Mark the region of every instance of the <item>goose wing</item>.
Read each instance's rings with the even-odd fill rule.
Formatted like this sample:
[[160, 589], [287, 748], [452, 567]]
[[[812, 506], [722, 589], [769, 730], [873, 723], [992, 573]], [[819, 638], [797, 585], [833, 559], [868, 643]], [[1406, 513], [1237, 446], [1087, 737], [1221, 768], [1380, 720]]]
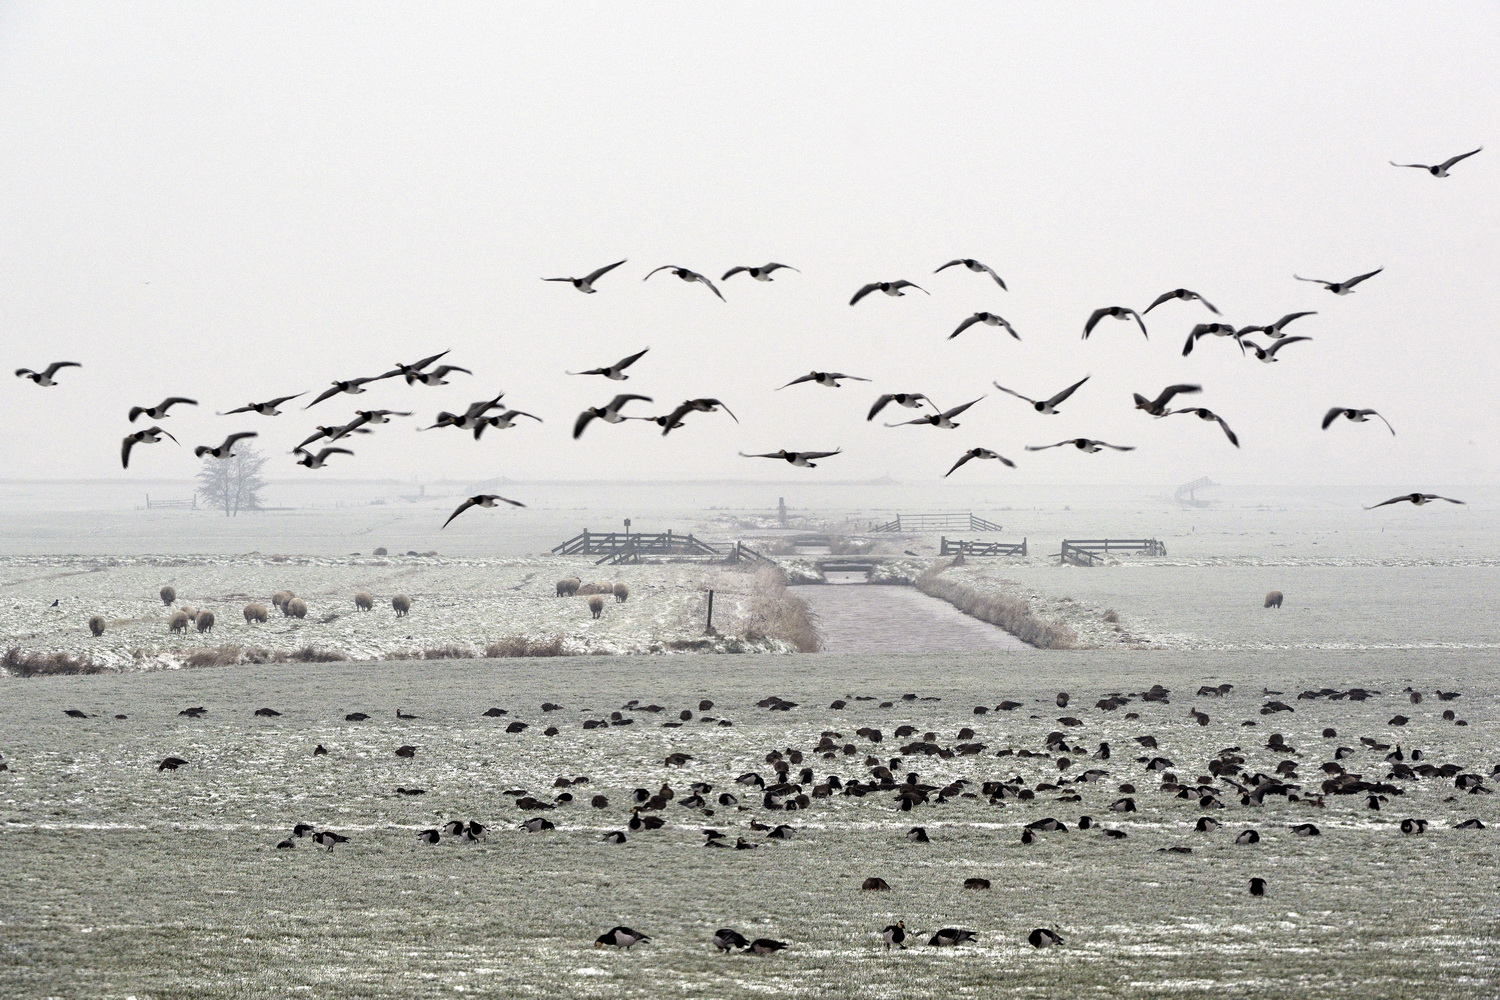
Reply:
[[1273, 355], [1282, 348], [1293, 343], [1305, 341], [1311, 341], [1312, 337], [1300, 336], [1281, 338], [1266, 348], [1264, 353], [1267, 355]]
[[673, 265], [662, 265], [649, 272], [643, 279], [643, 281], [647, 280], [652, 276], [662, 270], [684, 270]]
[[721, 276], [721, 281], [727, 281], [728, 278], [738, 273], [746, 273], [750, 271], [750, 268], [745, 266], [735, 266], [730, 269]]
[[573, 438], [577, 440], [591, 421], [597, 416], [593, 409], [587, 409], [580, 413], [575, 423], [573, 434]]
[[944, 474], [944, 478], [950, 475], [960, 467], [978, 456], [977, 450], [964, 453], [952, 467]]
[[122, 467], [128, 469], [129, 456], [134, 445], [138, 440], [136, 434], [132, 434], [126, 436], [123, 440], [121, 453]]
[[472, 497], [463, 501], [449, 516], [440, 529], [445, 528], [454, 519], [462, 513], [472, 507], [477, 505], [478, 500]]
[[1321, 429], [1326, 431], [1334, 421], [1345, 414], [1353, 412], [1342, 407], [1333, 407], [1326, 412], [1321, 422]]
[[1085, 326], [1083, 333], [1083, 339], [1087, 339], [1094, 328], [1103, 317], [1110, 314], [1110, 307], [1102, 307], [1095, 310], [1091, 315]]
[[941, 414], [942, 418], [950, 419], [962, 413], [985, 397], [982, 396], [972, 401], [958, 406], [945, 411]]
[[694, 272], [694, 276], [692, 280], [698, 281], [706, 286], [722, 301], [726, 301], [713, 282], [707, 277], [701, 274]]
[[1232, 445], [1239, 449], [1240, 445], [1237, 437], [1222, 416], [1214, 414], [1213, 418], [1221, 428]]
[[1383, 267], [1370, 272], [1358, 275], [1343, 282], [1344, 288], [1350, 289], [1370, 278], [1377, 275], [1383, 271]]
[[1185, 393], [1189, 394], [1202, 392], [1202, 386], [1190, 384], [1175, 384], [1167, 387], [1162, 391], [1152, 405], [1156, 407], [1164, 407], [1175, 395]]
[[311, 402], [304, 407], [304, 409], [310, 408], [344, 391], [343, 384], [336, 383], [328, 389], [324, 391]]
[[649, 348], [628, 356], [618, 361], [613, 367], [615, 370], [622, 370], [632, 365], [636, 362], [648, 352]]
[[963, 320], [947, 339], [953, 339], [972, 326], [983, 321], [980, 313], [976, 313]]
[[1307, 278], [1294, 274], [1293, 277], [1297, 280], [1312, 283], [1317, 283], [1325, 287], [1330, 287], [1333, 283], [1321, 279]]
[[626, 263], [626, 260], [622, 260], [599, 268], [585, 276], [583, 281], [590, 284], [605, 274]]
[[800, 376], [794, 379], [782, 386], [778, 387], [778, 391], [793, 385], [816, 380], [819, 373], [814, 372], [806, 375]]
[[1413, 163], [1407, 164], [1397, 163], [1393, 161], [1387, 161], [1393, 166], [1425, 169], [1431, 169], [1431, 165]]
[[820, 459], [833, 456], [841, 453], [842, 449], [841, 448], [831, 451], [820, 452], [808, 451], [799, 453], [802, 458], [807, 459]]
[[1091, 376], [1085, 376], [1085, 378], [1069, 386], [1046, 401], [1046, 405], [1053, 407], [1062, 402], [1072, 395], [1077, 389], [1091, 378]]
[[82, 367], [80, 363], [68, 361], [52, 362], [41, 375], [46, 378], [50, 378], [59, 370], [66, 367]]
[[1395, 436], [1395, 432], [1393, 427], [1389, 423], [1383, 415], [1372, 409], [1367, 409], [1362, 412], [1368, 415], [1377, 417], [1386, 425], [1392, 436]]
[[877, 414], [895, 399], [895, 394], [882, 394], [877, 399], [867, 414], [867, 421], [873, 420]]
[[1071, 445], [1075, 445], [1075, 440], [1066, 440], [1054, 444], [1039, 446], [1026, 446], [1026, 450], [1031, 451], [1038, 451], [1053, 448]]
[[611, 412], [617, 412], [627, 403], [633, 400], [637, 400], [649, 402], [653, 401], [652, 397], [636, 394], [619, 394], [614, 397], [605, 409]]
[[1111, 444], [1103, 441], [1095, 441], [1094, 443], [1101, 447], [1124, 451], [1135, 450], [1135, 446], [1123, 446]]
[[1446, 160], [1438, 166], [1443, 170], [1447, 170], [1457, 163], [1482, 151], [1483, 146], [1470, 152], [1457, 155]]
[[891, 287], [895, 289], [908, 288], [914, 288], [924, 292], [924, 294], [931, 294], [926, 289], [912, 282], [903, 279], [891, 283]]
[[1015, 391], [1002, 386], [997, 382], [992, 382], [995, 388], [1001, 391], [1032, 404], [1038, 402]]
[[1384, 506], [1404, 502], [1411, 502], [1412, 495], [1401, 495], [1365, 508], [1367, 510], [1375, 509]]
[[880, 282], [873, 282], [863, 286], [854, 294], [849, 303], [850, 307], [858, 303], [857, 302], [879, 288]]

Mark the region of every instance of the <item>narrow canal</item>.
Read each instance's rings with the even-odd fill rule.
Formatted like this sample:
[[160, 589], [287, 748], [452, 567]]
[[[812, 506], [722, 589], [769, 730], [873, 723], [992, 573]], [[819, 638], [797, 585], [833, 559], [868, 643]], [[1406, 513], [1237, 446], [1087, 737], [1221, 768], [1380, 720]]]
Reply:
[[894, 585], [863, 585], [864, 574], [855, 579], [834, 579], [842, 574], [828, 573], [829, 583], [853, 585], [810, 585], [795, 587], [795, 593], [804, 599], [817, 616], [824, 639], [823, 651], [835, 653], [894, 652], [961, 652], [1033, 648], [1006, 631], [961, 612], [948, 603], [926, 595], [914, 587]]

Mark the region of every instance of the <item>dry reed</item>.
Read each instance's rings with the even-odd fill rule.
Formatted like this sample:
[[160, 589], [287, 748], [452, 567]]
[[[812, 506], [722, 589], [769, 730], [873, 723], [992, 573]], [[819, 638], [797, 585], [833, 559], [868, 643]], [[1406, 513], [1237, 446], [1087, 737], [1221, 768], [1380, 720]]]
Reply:
[[1025, 598], [1006, 593], [981, 591], [968, 584], [941, 576], [943, 567], [923, 573], [916, 582], [917, 588], [928, 595], [945, 601], [967, 614], [1000, 627], [1033, 646], [1045, 649], [1072, 649], [1077, 647], [1077, 635], [1066, 625], [1045, 620], [1034, 613]]
[[815, 652], [822, 648], [822, 635], [817, 625], [816, 617], [804, 600], [789, 590], [785, 573], [777, 567], [762, 567], [755, 572], [748, 599], [744, 638], [754, 641], [767, 637], [785, 641], [801, 652]]

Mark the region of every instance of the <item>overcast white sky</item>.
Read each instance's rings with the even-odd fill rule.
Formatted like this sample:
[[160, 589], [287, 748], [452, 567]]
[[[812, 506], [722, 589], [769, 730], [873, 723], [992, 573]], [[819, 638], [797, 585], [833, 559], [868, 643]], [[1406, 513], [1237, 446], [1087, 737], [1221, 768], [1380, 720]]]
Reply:
[[[1494, 4], [871, 4], [5, 3], [0, 18], [0, 477], [116, 476], [127, 407], [182, 393], [204, 403], [163, 422], [189, 446], [256, 428], [280, 475], [560, 478], [785, 478], [796, 470], [735, 452], [845, 448], [810, 476], [936, 480], [967, 447], [991, 446], [1021, 467], [975, 462], [954, 475], [1022, 483], [1180, 482], [1203, 474], [1225, 483], [1358, 482], [1408, 488], [1497, 481], [1500, 282], [1500, 7]], [[1278, 365], [1258, 365], [1221, 339], [1179, 357], [1191, 324], [1213, 318], [1198, 304], [1169, 302], [1149, 315], [1150, 343], [1130, 324], [1107, 321], [1084, 343], [1082, 323], [1098, 305], [1144, 306], [1178, 285], [1201, 291], [1240, 326], [1311, 308]], [[435, 389], [391, 383], [277, 418], [214, 417], [213, 411], [381, 370], [444, 349], [476, 374]], [[698, 414], [664, 441], [649, 424], [593, 425], [580, 443], [569, 440], [574, 416], [622, 390], [655, 396], [654, 414], [689, 396], [721, 396], [741, 418]], [[313, 473], [283, 454], [316, 424], [345, 420], [365, 404], [417, 410]], [[863, 415], [879, 391], [924, 391], [946, 407], [989, 393], [953, 430], [867, 425]], [[1236, 452], [1211, 424], [1132, 412], [1129, 393], [1197, 381], [1245, 445]], [[412, 428], [504, 388], [511, 403], [547, 420], [484, 437]], [[711, 274], [773, 259], [802, 269], [764, 285], [740, 276], [720, 285], [729, 302], [649, 269], [670, 262]], [[128, 477], [191, 476], [198, 462], [170, 443], [137, 450]], [[1060, 416], [1038, 416], [990, 382], [1045, 396], [1092, 373]], [[626, 384], [562, 375], [651, 347]], [[1329, 405], [1379, 408], [1400, 435], [1371, 424], [1317, 428]], [[1022, 450], [1080, 434], [1139, 447], [1130, 454]], [[912, 279], [933, 293], [845, 304], [863, 282]], [[591, 297], [538, 278], [575, 274], [627, 257]], [[62, 358], [84, 363], [44, 390], [7, 373]], [[871, 383], [771, 390], [813, 368], [869, 376]], [[1434, 162], [1481, 145], [1490, 147], [1440, 180], [1386, 162]], [[1385, 272], [1341, 299], [1291, 274], [1339, 279], [1384, 266]], [[1004, 314], [1025, 340], [982, 325], [944, 339], [976, 309]], [[994, 265], [1011, 291], [961, 269], [932, 270], [961, 255]]]

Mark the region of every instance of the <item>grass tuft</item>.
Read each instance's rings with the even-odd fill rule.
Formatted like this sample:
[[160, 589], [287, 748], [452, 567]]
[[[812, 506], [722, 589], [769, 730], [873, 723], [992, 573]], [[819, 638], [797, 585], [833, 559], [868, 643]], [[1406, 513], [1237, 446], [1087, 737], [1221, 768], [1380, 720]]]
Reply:
[[562, 635], [555, 635], [546, 639], [535, 639], [524, 636], [513, 636], [487, 644], [483, 656], [490, 658], [519, 657], [548, 657], [565, 655]]
[[805, 601], [788, 589], [786, 573], [777, 567], [762, 567], [755, 572], [748, 599], [744, 638], [753, 641], [769, 638], [785, 641], [801, 652], [815, 652], [821, 649], [823, 637], [817, 625], [816, 616]]
[[1033, 646], [1046, 649], [1077, 649], [1077, 635], [1066, 625], [1048, 621], [1035, 615], [1025, 598], [1005, 593], [981, 591], [967, 584], [941, 576], [944, 567], [928, 571], [918, 578], [916, 585], [922, 592], [948, 602], [965, 613], [1000, 627]]
[[78, 655], [62, 652], [41, 653], [24, 651], [19, 647], [10, 647], [0, 659], [0, 669], [13, 676], [22, 677], [97, 674], [114, 672], [113, 668], [99, 663], [86, 654]]

